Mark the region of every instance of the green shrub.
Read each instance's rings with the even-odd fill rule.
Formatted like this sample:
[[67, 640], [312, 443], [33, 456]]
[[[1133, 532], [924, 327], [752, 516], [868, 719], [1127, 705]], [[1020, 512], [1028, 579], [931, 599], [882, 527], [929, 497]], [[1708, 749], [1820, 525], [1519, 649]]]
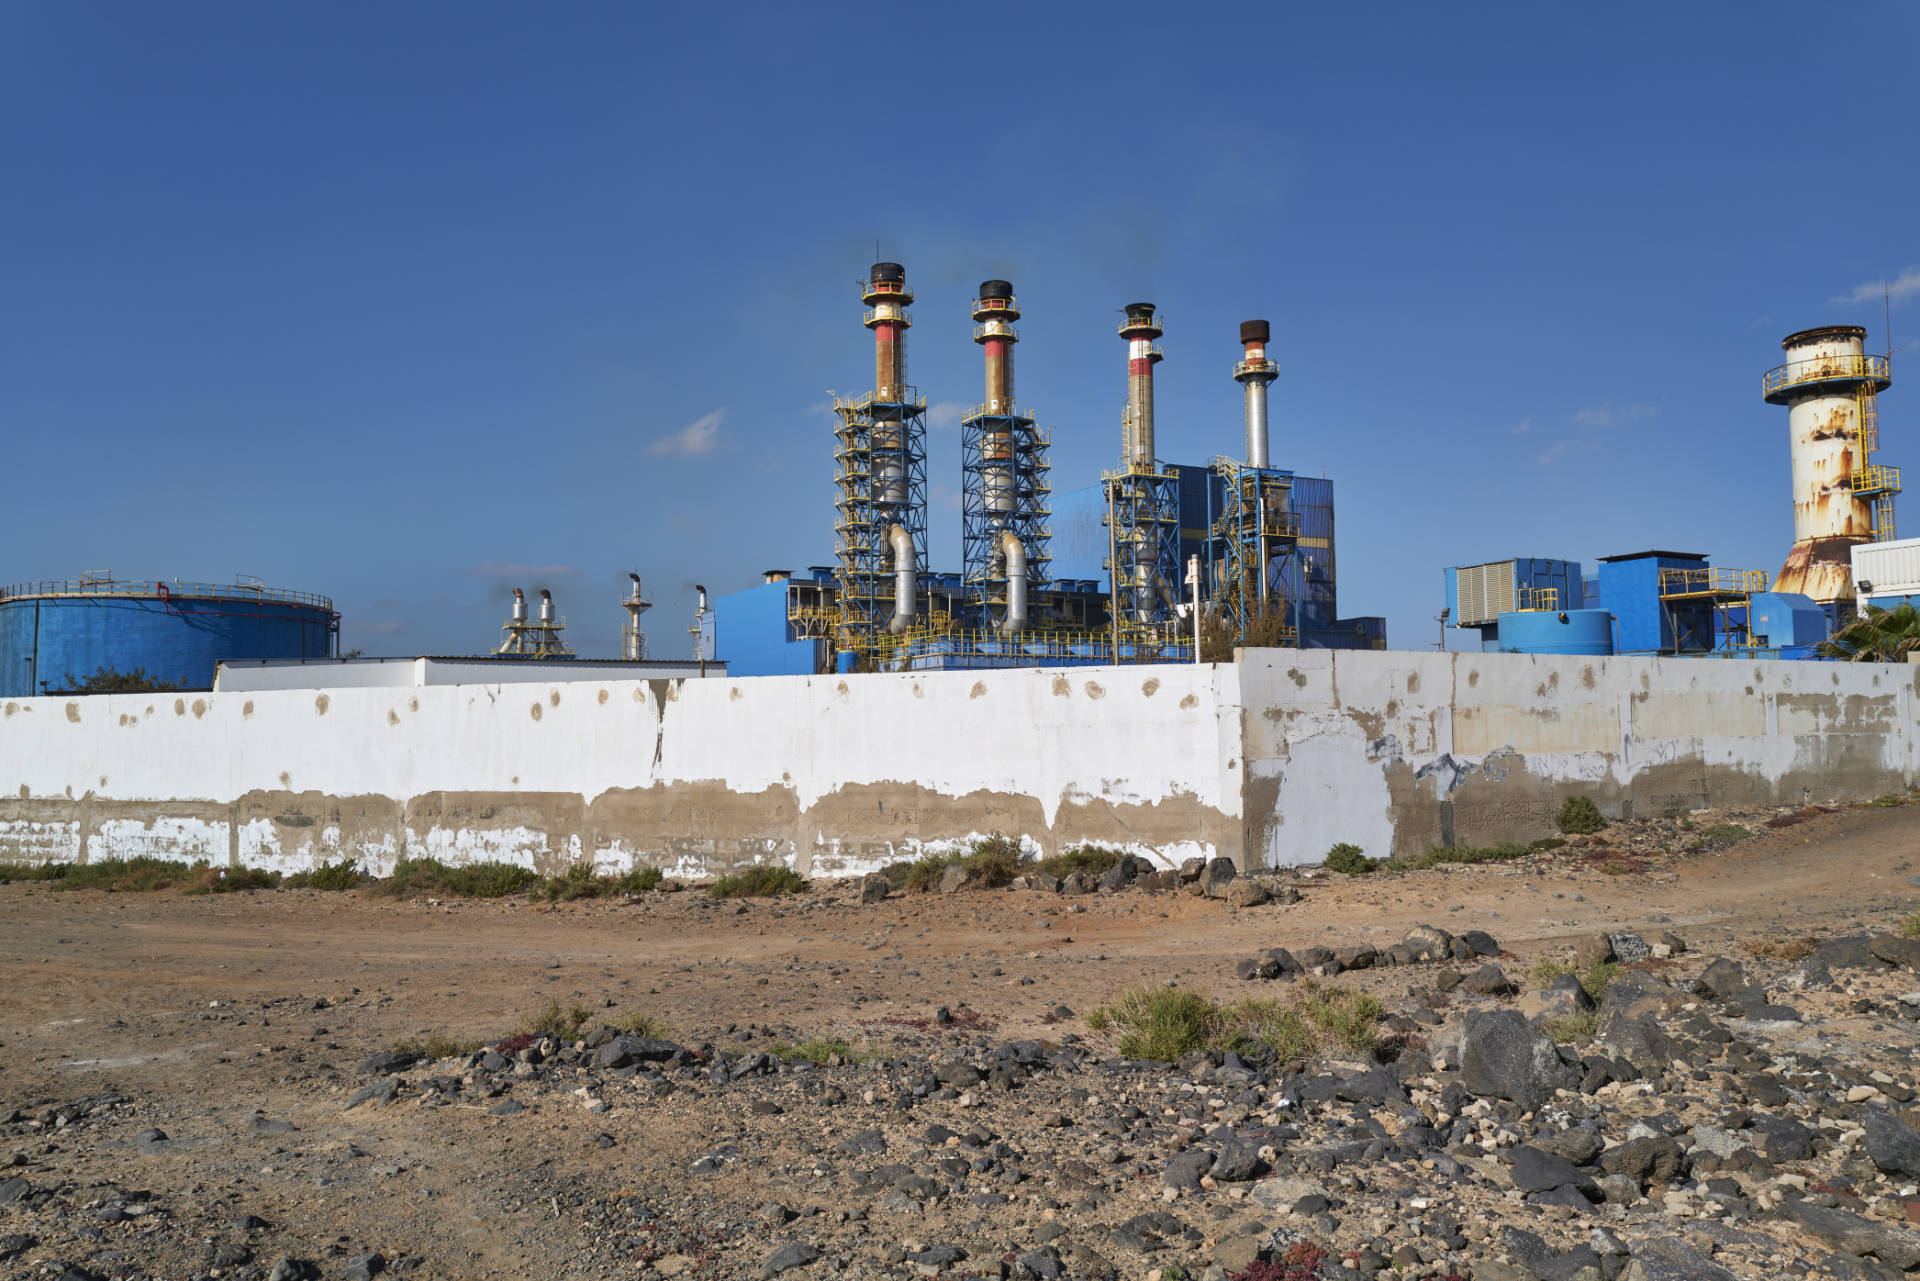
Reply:
[[1699, 833], [1695, 846], [1707, 850], [1715, 850], [1725, 848], [1750, 838], [1752, 834], [1750, 829], [1742, 825], [1730, 823], [1723, 823], [1710, 826]]
[[980, 886], [987, 888], [1004, 887], [1023, 871], [1025, 857], [1021, 844], [1017, 839], [996, 834], [973, 841], [970, 850], [961, 861]]
[[1105, 1021], [1125, 1029], [1118, 1038], [1117, 1049], [1128, 1058], [1171, 1063], [1191, 1051], [1208, 1047], [1220, 1030], [1221, 1008], [1203, 995], [1174, 988], [1136, 988], [1123, 994], [1106, 1013]]
[[1551, 986], [1553, 980], [1562, 975], [1576, 975], [1588, 996], [1597, 1002], [1602, 1000], [1608, 987], [1624, 973], [1624, 968], [1616, 962], [1608, 961], [1597, 962], [1584, 972], [1577, 971], [1572, 964], [1544, 957], [1527, 970], [1527, 976], [1537, 988], [1544, 989]]
[[403, 858], [396, 861], [391, 876], [376, 884], [377, 892], [395, 896], [435, 894], [453, 897], [498, 898], [522, 892], [540, 879], [535, 872], [516, 864], [488, 861], [452, 866], [430, 857]]
[[1525, 857], [1537, 851], [1531, 846], [1514, 843], [1504, 843], [1488, 847], [1443, 846], [1431, 849], [1427, 853], [1406, 862], [1402, 866], [1414, 870], [1445, 864], [1475, 864], [1485, 862], [1504, 861]]
[[46, 862], [42, 863], [0, 863], [0, 884], [16, 882], [51, 882], [61, 880], [70, 872], [74, 865], [62, 862]]
[[353, 890], [369, 879], [360, 869], [356, 860], [349, 859], [336, 863], [323, 863], [309, 870], [288, 876], [281, 883], [283, 888], [304, 888], [334, 892]]
[[1567, 797], [1557, 812], [1556, 823], [1562, 833], [1576, 835], [1597, 833], [1606, 826], [1606, 820], [1593, 800], [1586, 795]]
[[184, 892], [191, 895], [277, 888], [283, 879], [279, 873], [267, 870], [242, 867], [204, 867]]
[[666, 1039], [670, 1034], [670, 1028], [664, 1021], [645, 1011], [636, 1009], [604, 1020], [602, 1025], [615, 1032], [654, 1039]]
[[826, 1064], [836, 1056], [843, 1062], [859, 1062], [878, 1057], [878, 1052], [868, 1048], [857, 1048], [842, 1039], [815, 1037], [796, 1045], [780, 1039], [771, 1048], [772, 1055], [787, 1061], [807, 1061], [817, 1064]]
[[[930, 892], [937, 889], [948, 868], [956, 865], [965, 867], [979, 886], [989, 888], [1005, 886], [1030, 867], [1019, 840], [1002, 835], [975, 839], [967, 849], [925, 853], [916, 859], [895, 862], [881, 869], [881, 874], [894, 888], [909, 892]], [[1055, 858], [1090, 857], [1085, 854], [1071, 851]], [[1080, 852], [1099, 848], [1082, 846]]]
[[1169, 1063], [1194, 1050], [1209, 1049], [1264, 1053], [1282, 1061], [1304, 1058], [1332, 1047], [1359, 1054], [1371, 1054], [1376, 1045], [1374, 1028], [1383, 1010], [1377, 999], [1355, 989], [1307, 986], [1291, 1004], [1273, 999], [1249, 998], [1224, 1007], [1199, 994], [1172, 988], [1137, 988], [1126, 992], [1110, 1006], [1096, 1008], [1086, 1017], [1089, 1028], [1097, 1032], [1118, 1028], [1117, 1049], [1125, 1057]]
[[1565, 1044], [1573, 1041], [1591, 1038], [1596, 1033], [1598, 1025], [1598, 1011], [1589, 1010], [1548, 1021], [1544, 1029], [1548, 1037], [1556, 1044]]
[[112, 858], [67, 867], [63, 874], [50, 878], [56, 889], [99, 889], [120, 892], [151, 892], [203, 880], [209, 867], [204, 861], [190, 864], [141, 855], [126, 859]]
[[772, 897], [792, 893], [805, 892], [809, 883], [789, 868], [779, 865], [752, 865], [718, 879], [707, 891], [710, 896], [719, 899], [739, 897]]
[[1117, 849], [1091, 844], [1082, 844], [1067, 848], [1058, 853], [1039, 860], [1034, 864], [1035, 870], [1058, 879], [1063, 879], [1076, 872], [1096, 879], [1129, 856]]
[[563, 1041], [573, 1040], [592, 1017], [592, 1012], [576, 1002], [565, 1005], [555, 998], [543, 1010], [522, 1022], [516, 1030], [521, 1035], [535, 1038], [548, 1037]]
[[1907, 917], [1901, 922], [1898, 928], [1898, 934], [1908, 938], [1920, 938], [1920, 914], [1915, 914]]
[[481, 1042], [474, 1040], [456, 1040], [436, 1030], [422, 1040], [405, 1039], [394, 1042], [390, 1048], [393, 1054], [408, 1054], [431, 1060], [437, 1060], [470, 1054], [481, 1048]]
[[1361, 848], [1350, 843], [1341, 842], [1331, 847], [1325, 857], [1324, 863], [1328, 870], [1354, 876], [1372, 873], [1380, 866], [1379, 860], [1365, 856]]
[[547, 878], [533, 892], [551, 903], [585, 898], [616, 897], [647, 892], [658, 887], [664, 877], [659, 868], [651, 866], [637, 868], [623, 874], [596, 875], [592, 864], [575, 864], [558, 876]]
[[1892, 792], [1880, 796], [1867, 803], [1872, 807], [1902, 807], [1920, 803], [1920, 792]]

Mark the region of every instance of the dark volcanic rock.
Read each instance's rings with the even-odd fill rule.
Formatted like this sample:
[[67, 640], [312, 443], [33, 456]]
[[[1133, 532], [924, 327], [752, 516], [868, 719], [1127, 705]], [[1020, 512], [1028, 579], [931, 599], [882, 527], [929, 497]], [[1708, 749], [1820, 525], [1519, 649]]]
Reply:
[[1218, 857], [1207, 863], [1199, 879], [1202, 894], [1211, 899], [1221, 899], [1225, 897], [1227, 888], [1238, 876], [1237, 870], [1230, 858]]
[[1703, 972], [1698, 982], [1701, 991], [1717, 998], [1726, 998], [1748, 986], [1748, 979], [1742, 967], [1726, 957], [1719, 957], [1712, 961]]
[[1530, 1111], [1537, 1110], [1559, 1088], [1570, 1088], [1578, 1083], [1578, 1071], [1563, 1062], [1552, 1042], [1534, 1030], [1520, 1013], [1510, 1010], [1470, 1012], [1466, 1017], [1461, 1047], [1460, 1073], [1464, 1086], [1476, 1096], [1505, 1098]]
[[1167, 1163], [1163, 1172], [1163, 1184], [1168, 1187], [1195, 1189], [1200, 1188], [1200, 1178], [1209, 1172], [1216, 1158], [1213, 1153], [1203, 1148], [1189, 1148], [1174, 1155]]
[[778, 1247], [764, 1258], [760, 1266], [760, 1275], [768, 1277], [816, 1262], [821, 1256], [820, 1251], [812, 1246], [802, 1242], [791, 1242]]
[[599, 1048], [595, 1054], [594, 1065], [603, 1069], [616, 1069], [642, 1062], [658, 1062], [668, 1060], [682, 1051], [682, 1047], [674, 1043], [654, 1038], [620, 1035]]
[[1909, 1178], [1920, 1177], [1920, 1136], [1899, 1120], [1882, 1112], [1874, 1111], [1867, 1113], [1864, 1119], [1865, 1132], [1864, 1145], [1867, 1155], [1883, 1173], [1905, 1176]]
[[1566, 1159], [1529, 1145], [1522, 1145], [1511, 1149], [1511, 1176], [1516, 1186], [1524, 1191], [1548, 1191], [1571, 1185], [1591, 1195], [1588, 1199], [1599, 1200], [1600, 1194], [1596, 1184]]
[[1812, 958], [1830, 969], [1863, 969], [1876, 970], [1888, 968], [1888, 964], [1873, 953], [1868, 935], [1833, 938], [1817, 948]]
[[1884, 962], [1911, 970], [1920, 970], [1920, 939], [1907, 938], [1893, 934], [1882, 934], [1871, 938], [1869, 948], [1873, 955]]
[[1636, 1243], [1631, 1261], [1623, 1276], [1625, 1281], [1740, 1281], [1736, 1274], [1712, 1262], [1684, 1241], [1674, 1237], [1647, 1239]]
[[1805, 1201], [1787, 1201], [1780, 1211], [1811, 1234], [1848, 1253], [1874, 1255], [1882, 1261], [1904, 1270], [1920, 1266], [1920, 1233], [1867, 1219], [1845, 1211], [1812, 1205]]

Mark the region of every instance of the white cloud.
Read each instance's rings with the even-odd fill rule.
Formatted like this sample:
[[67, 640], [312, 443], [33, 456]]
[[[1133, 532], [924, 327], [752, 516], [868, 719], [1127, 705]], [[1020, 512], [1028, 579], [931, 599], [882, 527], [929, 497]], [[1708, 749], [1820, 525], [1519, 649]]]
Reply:
[[1630, 403], [1617, 408], [1609, 402], [1600, 406], [1581, 410], [1574, 415], [1574, 422], [1583, 426], [1602, 427], [1620, 424], [1653, 415], [1656, 411], [1652, 406], [1636, 403]]
[[960, 402], [945, 401], [934, 404], [927, 410], [927, 418], [930, 425], [937, 429], [951, 428], [958, 426], [963, 416], [970, 407]]
[[694, 456], [712, 453], [718, 446], [717, 433], [724, 419], [724, 409], [717, 409], [695, 420], [677, 432], [654, 441], [649, 447], [649, 453], [664, 456]]
[[1898, 277], [1890, 281], [1876, 281], [1865, 283], [1855, 288], [1850, 294], [1832, 299], [1837, 303], [1858, 304], [1881, 300], [1884, 294], [1893, 303], [1899, 303], [1916, 296], [1920, 296], [1920, 267], [1910, 267], [1900, 273]]
[[1511, 429], [1513, 434], [1528, 434], [1532, 429], [1532, 424], [1530, 420], [1524, 420]]

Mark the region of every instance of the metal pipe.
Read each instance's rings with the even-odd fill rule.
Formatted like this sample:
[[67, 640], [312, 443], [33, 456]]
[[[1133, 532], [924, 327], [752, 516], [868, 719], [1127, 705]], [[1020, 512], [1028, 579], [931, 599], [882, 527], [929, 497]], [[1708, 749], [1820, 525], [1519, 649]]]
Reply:
[[1264, 468], [1269, 467], [1268, 386], [1277, 376], [1277, 366], [1266, 356], [1266, 347], [1270, 337], [1270, 324], [1264, 320], [1252, 320], [1241, 323], [1240, 336], [1244, 349], [1243, 360], [1235, 365], [1234, 378], [1243, 384], [1245, 395], [1246, 460], [1251, 467]]
[[998, 629], [1006, 634], [1024, 630], [1028, 621], [1027, 590], [1027, 557], [1025, 548], [1019, 537], [1012, 530], [1003, 530], [999, 537], [1000, 549], [1003, 555], [1007, 587], [1006, 612]]
[[511, 617], [514, 622], [525, 622], [527, 617], [525, 599], [522, 589], [516, 587], [512, 589], [513, 603]]
[[1118, 332], [1128, 343], [1128, 409], [1123, 458], [1128, 465], [1152, 467], [1157, 459], [1155, 437], [1153, 368], [1164, 356], [1154, 341], [1163, 331], [1155, 317], [1152, 303], [1129, 303], [1124, 308], [1126, 318]]
[[917, 562], [911, 533], [905, 526], [896, 523], [889, 527], [888, 538], [893, 551], [895, 563], [895, 609], [888, 630], [894, 634], [901, 634], [914, 621], [917, 605]]
[[554, 616], [552, 599], [549, 589], [540, 589], [541, 601], [539, 615], [539, 620], [544, 623], [552, 623]]

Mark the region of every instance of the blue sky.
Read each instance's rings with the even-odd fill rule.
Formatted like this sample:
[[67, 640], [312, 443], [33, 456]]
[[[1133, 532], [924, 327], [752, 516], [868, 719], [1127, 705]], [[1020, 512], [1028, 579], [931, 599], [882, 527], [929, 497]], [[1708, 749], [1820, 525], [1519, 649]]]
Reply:
[[[1180, 463], [1241, 451], [1236, 325], [1257, 315], [1274, 323], [1274, 462], [1337, 481], [1342, 612], [1386, 615], [1397, 648], [1432, 645], [1444, 566], [1521, 555], [1583, 558], [1662, 545], [1773, 571], [1792, 542], [1785, 417], [1758, 394], [1789, 330], [1861, 322], [1884, 345], [1880, 281], [1894, 281], [1893, 344], [1920, 345], [1920, 6], [1865, 5], [1825, 20], [1804, 5], [1024, 6], [307, 5], [11, 3], [0, 6], [0, 418], [8, 448], [0, 577], [256, 575], [336, 598], [346, 644], [377, 652], [469, 652], [493, 645], [509, 585], [552, 587], [583, 654], [615, 653], [625, 571], [638, 569], [658, 603], [646, 620], [655, 654], [683, 654], [695, 581], [721, 592], [832, 556], [828, 391], [867, 388], [872, 356], [854, 283], [875, 255], [906, 262], [917, 295], [909, 377], [937, 408], [929, 440], [933, 561], [959, 565], [957, 407], [982, 398], [966, 306], [981, 278], [1012, 278], [1023, 308], [1018, 397], [1054, 428], [1055, 489], [1090, 483], [1118, 458], [1125, 369], [1115, 310], [1135, 298], [1159, 303], [1167, 326], [1157, 405], [1162, 457]], [[1906, 465], [1920, 423], [1899, 354], [1881, 416], [1885, 462]]]

